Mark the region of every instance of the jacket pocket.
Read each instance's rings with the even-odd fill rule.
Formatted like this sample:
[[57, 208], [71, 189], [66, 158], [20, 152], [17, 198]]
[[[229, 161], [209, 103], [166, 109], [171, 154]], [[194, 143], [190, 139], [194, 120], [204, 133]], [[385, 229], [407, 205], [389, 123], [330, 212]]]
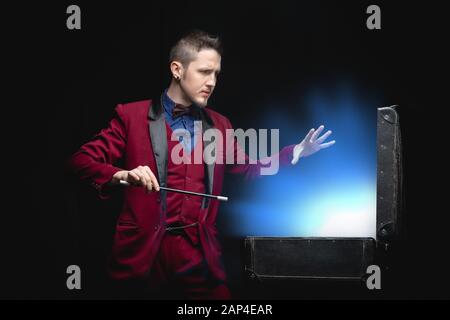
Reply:
[[120, 220], [117, 223], [117, 227], [126, 228], [138, 228], [138, 226], [134, 221]]
[[140, 228], [139, 227], [135, 222], [131, 221], [118, 220], [116, 227], [116, 239], [119, 240], [123, 240], [130, 237], [132, 238], [136, 236], [139, 232]]

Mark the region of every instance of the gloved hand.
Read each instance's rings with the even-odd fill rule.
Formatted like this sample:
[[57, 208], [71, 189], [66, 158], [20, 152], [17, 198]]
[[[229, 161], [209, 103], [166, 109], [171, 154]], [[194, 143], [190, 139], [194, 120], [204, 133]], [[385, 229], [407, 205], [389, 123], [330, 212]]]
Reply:
[[322, 143], [331, 135], [332, 131], [330, 130], [328, 131], [320, 137], [318, 137], [325, 127], [322, 124], [317, 130], [311, 129], [303, 140], [293, 148], [293, 158], [291, 162], [294, 166], [301, 157], [306, 157], [311, 155], [317, 152], [322, 149], [327, 148], [335, 144], [335, 140], [326, 143]]

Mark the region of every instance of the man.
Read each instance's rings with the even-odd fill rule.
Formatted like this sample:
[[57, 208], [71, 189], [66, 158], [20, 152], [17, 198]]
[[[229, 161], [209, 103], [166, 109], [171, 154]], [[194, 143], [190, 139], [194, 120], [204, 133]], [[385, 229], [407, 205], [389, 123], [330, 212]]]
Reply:
[[[213, 127], [225, 137], [232, 127], [230, 121], [222, 115], [206, 107], [209, 98], [213, 93], [221, 66], [221, 45], [219, 39], [201, 31], [192, 31], [178, 41], [170, 51], [170, 69], [172, 77], [169, 87], [162, 94], [160, 99], [142, 101], [117, 105], [115, 119], [91, 141], [85, 144], [70, 159], [70, 167], [81, 179], [87, 181], [98, 190], [100, 198], [107, 198], [109, 189], [124, 180], [133, 186], [124, 189], [125, 199], [117, 224], [111, 259], [110, 272], [114, 279], [137, 283], [149, 289], [156, 298], [165, 293], [169, 297], [227, 299], [231, 296], [226, 284], [226, 277], [221, 260], [221, 250], [217, 238], [215, 223], [219, 207], [218, 201], [207, 198], [160, 190], [160, 186], [216, 195], [221, 195], [224, 172], [242, 174], [249, 178], [259, 176], [264, 163], [249, 164], [248, 157], [233, 139], [233, 160], [244, 154], [245, 164], [225, 163], [225, 153], [217, 153], [215, 162], [175, 161], [173, 150], [182, 144], [185, 155], [189, 158], [197, 151], [206, 149], [211, 142], [194, 136], [195, 120], [202, 124], [203, 132]], [[278, 155], [281, 165], [296, 164], [299, 158], [307, 156], [333, 144], [335, 142], [322, 143], [331, 134], [330, 130], [319, 138], [323, 125], [317, 130], [312, 129], [301, 143], [283, 148]], [[173, 141], [172, 134], [179, 129], [187, 129], [192, 139]], [[119, 158], [124, 160], [124, 169], [113, 166]]]

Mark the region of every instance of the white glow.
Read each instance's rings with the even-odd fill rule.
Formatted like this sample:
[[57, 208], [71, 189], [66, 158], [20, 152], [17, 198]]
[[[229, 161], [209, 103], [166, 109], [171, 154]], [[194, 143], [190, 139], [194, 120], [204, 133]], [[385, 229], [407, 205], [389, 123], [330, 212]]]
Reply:
[[375, 237], [376, 218], [374, 210], [370, 207], [365, 210], [361, 210], [357, 212], [350, 212], [343, 213], [337, 212], [331, 213], [326, 221], [318, 231], [317, 236], [326, 237]]
[[[376, 237], [376, 194], [373, 187], [368, 187], [363, 185], [358, 188], [347, 189], [334, 187], [329, 189], [321, 194], [321, 200], [316, 199], [308, 204], [302, 207], [302, 211], [307, 213], [299, 222], [302, 226], [298, 225], [306, 236], [323, 237]], [[305, 230], [304, 226], [305, 222], [307, 226]]]

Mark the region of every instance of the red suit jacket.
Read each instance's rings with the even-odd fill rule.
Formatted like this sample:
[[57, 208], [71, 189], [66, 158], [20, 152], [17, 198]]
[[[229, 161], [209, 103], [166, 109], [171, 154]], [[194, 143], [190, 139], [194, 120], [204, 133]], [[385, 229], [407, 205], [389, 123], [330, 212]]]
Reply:
[[[102, 130], [90, 141], [82, 146], [69, 160], [70, 169], [81, 179], [86, 181], [99, 191], [99, 197], [103, 199], [107, 198], [108, 183], [116, 172], [122, 170], [131, 170], [141, 165], [149, 167], [157, 178], [160, 186], [166, 186], [168, 153], [165, 118], [161, 105], [150, 100], [117, 105], [116, 112], [108, 127]], [[143, 188], [131, 187], [125, 189], [124, 202], [117, 222], [110, 268], [111, 277], [119, 279], [147, 277], [165, 231], [166, 211], [166, 197], [163, 191], [147, 194]], [[221, 261], [221, 250], [215, 225], [219, 204], [217, 199], [205, 202], [199, 213], [199, 228], [198, 232], [202, 248], [211, 273], [219, 280], [225, 280], [225, 274]], [[255, 164], [249, 164], [248, 158], [234, 138], [234, 160], [242, 152], [246, 160], [244, 164], [226, 164], [225, 152], [216, 152], [216, 162], [205, 166], [207, 178], [205, 188], [207, 193], [221, 195], [225, 171], [237, 174], [243, 174], [248, 178], [259, 176], [262, 165], [259, 161]], [[201, 110], [202, 129], [216, 128], [226, 137], [226, 129], [233, 129], [230, 121], [222, 115], [206, 107]], [[291, 162], [294, 144], [282, 149], [279, 155], [279, 165], [286, 165]], [[114, 165], [118, 159], [124, 159], [124, 168], [119, 168]], [[204, 148], [210, 143], [216, 143], [212, 141], [204, 141]], [[223, 161], [217, 161], [221, 156]]]

